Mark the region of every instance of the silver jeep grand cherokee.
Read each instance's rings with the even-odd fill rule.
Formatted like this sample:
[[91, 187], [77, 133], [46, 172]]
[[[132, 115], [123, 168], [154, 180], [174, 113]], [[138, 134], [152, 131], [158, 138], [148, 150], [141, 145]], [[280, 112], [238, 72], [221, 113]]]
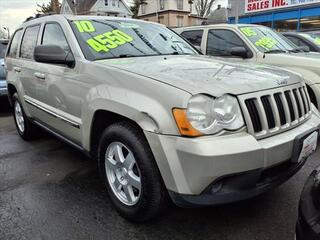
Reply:
[[18, 132], [23, 139], [29, 140], [37, 134], [36, 126], [42, 128], [98, 160], [102, 177], [111, 200], [121, 215], [133, 221], [145, 221], [159, 214], [170, 198], [179, 206], [216, 205], [246, 199], [271, 189], [287, 180], [303, 166], [307, 158], [316, 149], [320, 121], [317, 111], [311, 104], [305, 85], [300, 76], [280, 69], [254, 65], [237, 65], [199, 55], [195, 49], [173, 32], [161, 25], [135, 20], [89, 16], [49, 16], [27, 21], [16, 31], [10, 43], [6, 59], [9, 98], [13, 106], [15, 122]]

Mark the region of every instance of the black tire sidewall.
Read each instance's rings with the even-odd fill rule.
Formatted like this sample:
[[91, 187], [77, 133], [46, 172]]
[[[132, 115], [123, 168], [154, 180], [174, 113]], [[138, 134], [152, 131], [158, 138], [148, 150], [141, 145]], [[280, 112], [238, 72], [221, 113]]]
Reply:
[[[100, 173], [106, 187], [111, 200], [120, 214], [127, 219], [138, 222], [144, 221], [156, 215], [157, 207], [160, 208], [162, 195], [164, 190], [162, 180], [149, 146], [142, 132], [136, 131], [128, 131], [128, 129], [132, 129], [132, 126], [125, 126], [125, 124], [117, 124], [109, 127], [103, 132], [99, 146], [98, 156]], [[105, 165], [105, 154], [108, 147], [112, 142], [120, 142], [130, 149], [134, 155], [137, 164], [140, 170], [141, 176], [140, 175], [141, 181], [142, 189], [139, 201], [134, 206], [128, 206], [122, 203], [115, 195], [109, 184], [106, 174]]]
[[[20, 100], [19, 101], [19, 97], [17, 93], [16, 92], [13, 96], [12, 100], [13, 106], [13, 110], [14, 120], [16, 127], [17, 130], [20, 136], [25, 140], [30, 140], [31, 138], [31, 128], [30, 124], [31, 124], [27, 116], [26, 115], [23, 107]], [[24, 132], [21, 132], [17, 124], [17, 121], [15, 111], [15, 107], [17, 101], [20, 105], [22, 113], [24, 120]]]

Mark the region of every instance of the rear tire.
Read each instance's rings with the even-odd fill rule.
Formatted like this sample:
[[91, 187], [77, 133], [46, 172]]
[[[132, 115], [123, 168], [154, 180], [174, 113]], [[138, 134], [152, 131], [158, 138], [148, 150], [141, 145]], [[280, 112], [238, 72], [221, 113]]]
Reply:
[[12, 98], [13, 108], [13, 112], [16, 128], [19, 134], [25, 141], [29, 141], [34, 139], [36, 136], [37, 131], [37, 127], [30, 121], [26, 115], [24, 110], [20, 101], [17, 93], [15, 93]]
[[139, 222], [143, 222], [151, 219], [159, 215], [162, 210], [167, 206], [167, 191], [164, 185], [159, 171], [148, 143], [142, 131], [138, 127], [131, 123], [125, 122], [120, 122], [110, 126], [104, 131], [100, 140], [98, 151], [99, 166], [102, 178], [104, 182], [111, 200], [119, 214], [130, 221]]

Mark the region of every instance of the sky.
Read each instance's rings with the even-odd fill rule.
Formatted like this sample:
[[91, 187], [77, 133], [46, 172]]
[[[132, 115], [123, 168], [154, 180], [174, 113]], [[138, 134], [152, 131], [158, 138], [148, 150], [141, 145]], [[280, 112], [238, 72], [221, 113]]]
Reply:
[[[0, 0], [0, 26], [5, 26], [9, 28], [11, 33], [13, 33], [16, 28], [27, 18], [34, 15], [36, 12], [37, 7], [37, 3], [40, 4], [49, 2], [49, 0]], [[221, 4], [224, 6], [228, 5], [227, 4], [227, 0], [217, 0], [217, 2], [214, 7], [215, 9], [217, 4]], [[126, 0], [127, 2], [131, 2], [130, 0]]]

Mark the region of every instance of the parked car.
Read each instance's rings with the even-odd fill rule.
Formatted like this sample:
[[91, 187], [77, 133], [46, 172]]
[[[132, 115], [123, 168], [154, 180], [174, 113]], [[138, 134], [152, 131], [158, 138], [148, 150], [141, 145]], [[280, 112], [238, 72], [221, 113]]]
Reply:
[[6, 96], [7, 94], [7, 85], [5, 76], [6, 76], [5, 72], [5, 68], [4, 59], [7, 47], [9, 40], [1, 40], [0, 38], [0, 97], [2, 96]]
[[173, 29], [200, 49], [205, 54], [217, 57], [226, 58], [230, 61], [243, 62], [248, 62], [266, 64], [284, 67], [289, 70], [301, 74], [305, 79], [310, 97], [313, 104], [320, 110], [320, 53], [307, 53], [303, 51], [282, 35], [265, 26], [245, 24], [218, 24], [213, 25], [179, 28]]
[[307, 181], [305, 186], [302, 192], [299, 209], [299, 216], [296, 230], [296, 240], [320, 240], [320, 233], [319, 229], [320, 223], [320, 168], [317, 168], [311, 175]]
[[296, 74], [274, 67], [233, 64], [200, 55], [195, 49], [175, 33], [161, 25], [138, 20], [90, 16], [70, 16], [56, 15], [31, 20], [23, 24], [15, 33], [10, 44], [6, 59], [9, 98], [14, 110], [14, 117], [19, 135], [26, 140], [32, 139], [37, 131], [35, 127], [41, 127], [90, 156], [98, 161], [101, 174], [112, 203], [122, 216], [133, 221], [145, 221], [159, 214], [166, 205], [168, 196], [179, 206], [202, 206], [228, 203], [249, 198], [274, 188], [288, 179], [302, 167], [308, 157], [316, 149], [320, 120], [317, 110], [312, 106], [303, 79]]
[[285, 33], [281, 33], [296, 45], [302, 48], [305, 48], [312, 52], [320, 52], [320, 37], [317, 37], [311, 34], [305, 33], [298, 33], [292, 32], [289, 32]]

